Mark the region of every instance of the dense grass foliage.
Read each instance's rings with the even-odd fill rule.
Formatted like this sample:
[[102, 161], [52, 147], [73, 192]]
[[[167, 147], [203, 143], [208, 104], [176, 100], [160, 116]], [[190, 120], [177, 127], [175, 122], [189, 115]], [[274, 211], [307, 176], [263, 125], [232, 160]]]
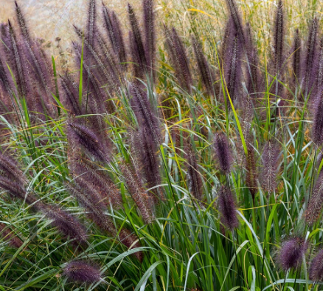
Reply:
[[[89, 0], [88, 19], [85, 25], [74, 24], [75, 40], [72, 44], [76, 65], [65, 72], [56, 68], [56, 59], [46, 55], [40, 41], [34, 38], [28, 27], [29, 23], [16, 2], [16, 19], [0, 25], [0, 111], [1, 133], [0, 172], [0, 290], [276, 290], [319, 290], [323, 275], [322, 230], [321, 217], [323, 205], [322, 147], [323, 137], [323, 42], [320, 38], [320, 18], [314, 12], [310, 21], [296, 29], [292, 39], [288, 36], [289, 24], [288, 10], [283, 1], [278, 1], [270, 26], [272, 34], [265, 36], [267, 45], [258, 38], [262, 30], [256, 32], [242, 16], [241, 7], [233, 0], [227, 0], [227, 19], [220, 36], [212, 33], [212, 13], [182, 6], [190, 12], [186, 38], [175, 24], [159, 17], [154, 0], [143, 0], [140, 12], [130, 5], [126, 6], [129, 23], [127, 31], [115, 12], [93, 0]], [[316, 10], [316, 0], [310, 8]], [[204, 21], [198, 22], [202, 13]]]

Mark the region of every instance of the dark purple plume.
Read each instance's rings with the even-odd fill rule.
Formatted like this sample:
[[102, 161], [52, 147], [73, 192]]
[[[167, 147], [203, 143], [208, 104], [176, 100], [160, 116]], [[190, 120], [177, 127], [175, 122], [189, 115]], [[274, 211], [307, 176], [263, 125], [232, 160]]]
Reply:
[[[151, 188], [157, 186], [161, 184], [160, 167], [160, 160], [158, 154], [159, 149], [156, 144], [153, 137], [149, 131], [147, 127], [143, 127], [134, 132], [133, 132], [131, 136], [133, 151], [135, 157], [138, 164], [137, 166], [139, 171], [142, 175], [146, 184], [147, 188]], [[162, 193], [157, 189], [154, 189], [148, 192], [152, 194], [152, 195], [155, 202], [157, 203], [161, 197]]]
[[314, 111], [314, 115], [312, 127], [312, 139], [316, 146], [319, 146], [323, 144], [323, 88], [321, 88], [318, 92], [317, 96], [314, 101], [314, 107], [313, 105]]
[[107, 149], [104, 143], [96, 133], [88, 127], [78, 123], [74, 122], [70, 122], [68, 125], [68, 137], [71, 141], [72, 144], [82, 146], [86, 151], [88, 153], [99, 160], [101, 162], [105, 163], [109, 162], [110, 158], [110, 154], [109, 149]]
[[77, 184], [82, 191], [86, 193], [85, 195], [92, 200], [92, 203], [98, 207], [103, 209], [111, 205], [116, 209], [122, 207], [122, 198], [120, 192], [111, 179], [107, 173], [107, 172], [100, 169], [97, 165], [81, 155], [75, 155], [74, 157], [69, 159], [69, 167], [73, 176], [75, 184]]
[[228, 187], [222, 185], [220, 191], [219, 189], [218, 205], [220, 216], [221, 221], [225, 227], [232, 231], [233, 230], [239, 226], [239, 221], [237, 215], [236, 197], [235, 196]]
[[132, 35], [133, 39], [132, 38], [133, 43], [130, 45], [132, 45], [134, 50], [135, 50], [136, 56], [134, 59], [138, 58], [138, 62], [136, 65], [140, 66], [140, 68], [144, 71], [146, 71], [147, 60], [141, 33], [137, 19], [132, 6], [128, 3], [128, 11], [129, 19], [132, 31]]
[[309, 32], [306, 51], [305, 62], [303, 66], [304, 67], [303, 78], [303, 83], [302, 85], [305, 99], [308, 99], [307, 98], [311, 91], [315, 81], [316, 76], [315, 75], [315, 62], [317, 46], [317, 37], [318, 25], [318, 21], [315, 17], [312, 21], [309, 31]]
[[214, 72], [211, 68], [204, 54], [203, 53], [202, 46], [198, 39], [196, 39], [193, 35], [192, 38], [192, 42], [195, 56], [200, 76], [200, 78], [206, 90], [209, 95], [215, 95], [215, 87], [214, 89], [215, 76]]
[[[147, 192], [144, 188], [138, 175], [135, 170], [131, 169], [130, 166], [122, 165], [121, 169], [124, 179], [128, 189], [128, 191], [137, 205], [143, 219], [145, 223], [149, 224], [153, 221], [154, 217], [154, 203], [152, 198]], [[141, 169], [136, 169], [139, 170]]]
[[100, 268], [92, 263], [87, 262], [83, 261], [71, 261], [65, 266], [63, 270], [63, 274], [71, 281], [81, 283], [96, 283], [101, 281], [102, 280]]
[[52, 225], [54, 226], [66, 237], [74, 240], [77, 244], [87, 242], [87, 236], [86, 231], [84, 227], [75, 217], [61, 209], [53, 205], [46, 205], [42, 210], [48, 218], [52, 220]]
[[257, 172], [255, 156], [255, 151], [253, 147], [249, 142], [247, 145], [246, 168], [246, 185], [250, 192], [254, 201], [255, 197], [255, 196], [258, 190], [257, 181]]
[[230, 14], [234, 24], [235, 29], [237, 32], [237, 36], [239, 39], [241, 44], [244, 45], [245, 43], [245, 38], [244, 31], [240, 14], [236, 3], [235, 0], [226, 0], [227, 5], [229, 9]]
[[322, 282], [323, 280], [323, 249], [321, 249], [316, 255], [313, 259], [310, 264], [309, 271], [309, 279], [315, 282]]
[[[230, 30], [228, 38], [226, 42], [226, 50], [224, 53], [224, 62], [223, 66], [225, 82], [225, 94], [230, 96], [232, 102], [238, 99], [241, 93], [241, 87], [242, 65], [241, 61], [242, 51], [242, 46], [240, 38], [238, 37], [238, 33], [236, 29], [235, 29], [231, 31]], [[228, 99], [227, 103], [230, 104], [229, 101]], [[227, 107], [231, 108], [230, 105]]]
[[282, 243], [281, 248], [278, 255], [278, 262], [280, 266], [284, 271], [288, 271], [290, 269], [296, 269], [300, 267], [302, 262], [302, 259], [308, 247], [308, 243], [304, 240], [304, 238], [297, 236], [296, 236], [287, 240]]
[[277, 177], [278, 167], [281, 155], [280, 148], [277, 142], [269, 140], [266, 144], [265, 144], [261, 158], [262, 162], [261, 177], [261, 184], [265, 191], [269, 193], [273, 193], [276, 189], [277, 185]]
[[185, 157], [187, 165], [186, 164], [188, 180], [190, 193], [198, 200], [202, 200], [203, 183], [201, 177], [201, 173], [199, 172], [197, 159], [196, 154], [192, 147], [192, 146], [188, 141], [185, 147]]
[[274, 35], [274, 69], [276, 74], [278, 74], [283, 63], [284, 45], [284, 37], [285, 31], [284, 26], [284, 22], [283, 5], [282, 0], [279, 0], [275, 17], [274, 30], [275, 28]]
[[219, 168], [224, 174], [228, 174], [230, 173], [233, 161], [232, 155], [228, 139], [227, 136], [222, 132], [218, 132], [220, 133], [215, 134], [213, 147], [215, 152], [216, 159], [218, 163]]
[[156, 144], [159, 148], [161, 141], [161, 136], [160, 123], [157, 114], [151, 105], [148, 96], [148, 94], [144, 91], [139, 83], [130, 83], [128, 91], [131, 97], [131, 105], [136, 116], [140, 129], [145, 128], [147, 129], [146, 133], [149, 134]]
[[259, 71], [259, 62], [257, 49], [254, 43], [254, 41], [252, 35], [250, 23], [246, 23], [246, 49], [248, 57], [247, 64], [247, 87], [249, 95], [252, 99], [257, 99], [257, 102], [258, 101], [260, 86], [260, 79], [261, 79]]
[[119, 20], [114, 11], [110, 11], [104, 4], [103, 7], [103, 13], [105, 25], [109, 39], [110, 42], [113, 50], [116, 55], [118, 56], [119, 62], [123, 64], [122, 68], [123, 67], [126, 68], [126, 53], [123, 36]]
[[292, 66], [293, 68], [293, 76], [294, 84], [299, 84], [301, 81], [301, 41], [299, 33], [299, 29], [296, 29], [294, 37], [293, 50]]
[[152, 76], [154, 76], [155, 72], [154, 73], [155, 65], [156, 41], [155, 29], [155, 25], [154, 4], [154, 0], [143, 0], [144, 25], [145, 45], [146, 58], [148, 70], [152, 70]]
[[319, 175], [319, 176], [315, 184], [311, 194], [310, 197], [305, 217], [306, 217], [306, 222], [310, 225], [314, 224], [319, 218], [320, 217], [322, 213], [323, 203], [323, 175]]
[[191, 92], [192, 81], [192, 77], [191, 72], [189, 66], [189, 61], [187, 57], [186, 51], [182, 42], [178, 35], [177, 30], [173, 27], [171, 31], [165, 26], [164, 26], [166, 37], [166, 46], [169, 54], [170, 60], [175, 71], [175, 74], [180, 86], [187, 91]]
[[9, 243], [9, 245], [15, 248], [18, 248], [22, 246], [23, 244], [23, 243], [19, 237], [11, 230], [10, 229], [7, 224], [1, 223], [0, 224], [0, 234], [3, 239]]

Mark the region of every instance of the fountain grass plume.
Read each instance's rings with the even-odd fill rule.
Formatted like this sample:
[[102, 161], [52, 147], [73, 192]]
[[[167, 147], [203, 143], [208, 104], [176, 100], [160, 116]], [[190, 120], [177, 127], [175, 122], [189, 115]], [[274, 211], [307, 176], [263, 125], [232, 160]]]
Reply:
[[236, 210], [237, 210], [236, 198], [229, 187], [225, 186], [221, 186], [219, 193], [217, 205], [220, 213], [220, 217], [221, 223], [231, 231], [239, 227], [239, 221], [238, 219]]
[[67, 133], [71, 143], [78, 145], [85, 149], [87, 153], [94, 157], [99, 161], [107, 164], [110, 160], [110, 154], [109, 150], [106, 146], [106, 143], [100, 139], [100, 137], [90, 128], [76, 122], [69, 122], [68, 129]]
[[[71, 169], [71, 172], [74, 178], [74, 182], [78, 184], [88, 192], [88, 195], [90, 198], [90, 194], [93, 190], [95, 196], [99, 198], [95, 204], [103, 203], [106, 207], [112, 205], [114, 209], [118, 209], [122, 207], [122, 199], [121, 194], [119, 190], [115, 185], [107, 173], [102, 169], [101, 169], [94, 163], [82, 155], [77, 156], [69, 160], [69, 165]], [[82, 183], [85, 186], [81, 186]], [[81, 183], [78, 182], [81, 181]]]
[[154, 142], [157, 147], [160, 145], [162, 137], [161, 134], [160, 123], [156, 111], [152, 107], [149, 100], [148, 93], [144, 91], [141, 84], [137, 82], [138, 83], [130, 83], [128, 89], [131, 100], [130, 99], [131, 106], [134, 112], [138, 122], [140, 129], [146, 127], [146, 133], [150, 135]]
[[[240, 42], [240, 38], [238, 37], [238, 33], [236, 29], [231, 31], [226, 45], [226, 50], [224, 55], [224, 59], [223, 70], [225, 81], [225, 94], [228, 94], [233, 102], [238, 99], [241, 93], [241, 85], [242, 69], [241, 56], [242, 56], [241, 52], [242, 45]], [[230, 104], [228, 108], [231, 108]]]
[[138, 208], [145, 223], [150, 224], [154, 219], [154, 204], [153, 199], [147, 192], [143, 186], [139, 176], [137, 173], [140, 169], [132, 169], [131, 166], [123, 164], [121, 167], [121, 171], [123, 175], [124, 180], [127, 186], [128, 191], [132, 198], [135, 202]]
[[301, 82], [301, 41], [299, 33], [299, 29], [297, 28], [295, 31], [295, 33], [293, 43], [293, 49], [292, 47], [293, 55], [292, 59], [293, 75], [293, 80], [294, 86], [295, 86]]
[[132, 6], [128, 3], [128, 14], [131, 27], [133, 44], [132, 42], [133, 50], [135, 51], [136, 55], [134, 59], [138, 58], [138, 62], [137, 64], [145, 73], [147, 69], [147, 60], [144, 45], [142, 40], [142, 36], [138, 22]]
[[7, 224], [3, 223], [0, 223], [0, 234], [3, 239], [8, 242], [11, 247], [19, 249], [17, 248], [20, 248], [23, 244], [23, 243], [19, 237], [11, 230], [10, 229]]
[[283, 63], [284, 45], [285, 26], [284, 23], [283, 4], [282, 0], [279, 0], [275, 17], [274, 29], [274, 69], [276, 74], [278, 74]]
[[232, 154], [228, 139], [226, 135], [222, 132], [220, 132], [215, 134], [213, 144], [216, 160], [218, 164], [219, 169], [225, 174], [229, 174], [231, 170], [233, 161]]
[[79, 102], [79, 96], [78, 89], [75, 84], [71, 77], [69, 75], [67, 71], [64, 76], [60, 76], [60, 82], [63, 93], [63, 103], [65, 107], [66, 107], [70, 114], [77, 116], [83, 114], [83, 110]]
[[311, 194], [310, 197], [305, 215], [306, 221], [309, 225], [313, 225], [320, 217], [322, 213], [323, 203], [323, 175], [321, 174], [320, 174], [317, 179], [314, 186]]
[[101, 274], [100, 268], [92, 262], [91, 263], [87, 261], [72, 261], [68, 263], [67, 263], [63, 269], [63, 275], [67, 277], [69, 281], [80, 283], [97, 283], [103, 280]]
[[323, 88], [321, 88], [318, 92], [317, 96], [314, 101], [314, 107], [313, 105], [314, 111], [314, 115], [312, 127], [312, 139], [316, 146], [318, 147], [322, 145], [323, 143]]
[[166, 39], [166, 46], [173, 68], [175, 72], [175, 75], [181, 87], [188, 92], [191, 92], [192, 80], [192, 75], [190, 69], [189, 62], [186, 51], [182, 42], [178, 35], [177, 30], [173, 27], [170, 31], [165, 25], [164, 27]]
[[126, 55], [126, 51], [122, 31], [120, 27], [120, 22], [117, 16], [114, 11], [110, 11], [103, 3], [103, 14], [105, 26], [106, 31], [108, 35], [110, 43], [114, 52], [118, 57], [120, 65], [122, 63], [122, 67], [126, 68], [126, 62], [127, 60]]
[[245, 45], [245, 38], [244, 31], [240, 14], [236, 3], [235, 0], [226, 0], [227, 5], [232, 19], [235, 27], [236, 32], [237, 30], [237, 35], [239, 38], [241, 44], [244, 45]]
[[215, 74], [207, 60], [207, 59], [203, 53], [202, 46], [199, 40], [194, 36], [191, 37], [195, 56], [197, 63], [197, 65], [202, 83], [206, 89], [207, 93], [212, 96], [216, 95], [215, 94], [214, 81], [215, 83]]
[[302, 237], [298, 236], [293, 236], [282, 243], [280, 251], [279, 249], [278, 258], [278, 262], [281, 268], [286, 272], [290, 269], [297, 269], [301, 266], [303, 257], [305, 254], [308, 247], [308, 242]]
[[314, 18], [311, 23], [309, 30], [306, 51], [305, 61], [303, 67], [303, 80], [302, 84], [303, 92], [306, 100], [307, 98], [310, 93], [315, 80], [315, 62], [317, 47], [318, 19]]
[[[160, 165], [160, 159], [158, 155], [158, 148], [153, 136], [147, 127], [144, 126], [135, 131], [131, 133], [131, 142], [135, 159], [137, 163], [137, 167], [142, 170], [138, 171], [142, 174], [143, 179], [145, 182], [147, 188], [151, 188], [157, 186], [161, 184]], [[159, 189], [154, 189], [149, 192], [156, 203], [158, 203], [160, 198], [164, 198], [159, 196], [161, 195]]]
[[185, 155], [187, 174], [188, 182], [189, 186], [189, 190], [193, 197], [197, 199], [197, 200], [201, 200], [202, 199], [203, 191], [203, 183], [201, 178], [201, 174], [199, 171], [198, 163], [195, 151], [194, 151], [192, 146], [190, 142], [186, 141], [185, 147], [184, 152], [185, 150]]
[[261, 158], [262, 164], [261, 172], [260, 176], [261, 176], [260, 182], [261, 180], [261, 185], [265, 191], [269, 193], [273, 193], [276, 189], [277, 185], [277, 177], [278, 167], [281, 155], [280, 147], [279, 146], [277, 142], [270, 140], [265, 144]]
[[76, 244], [81, 244], [87, 242], [87, 235], [86, 231], [84, 227], [74, 216], [70, 214], [58, 207], [53, 205], [45, 205], [42, 209], [47, 218], [52, 219], [52, 225], [56, 227], [63, 235], [64, 237], [68, 238], [73, 239]]
[[309, 271], [309, 279], [315, 282], [319, 282], [323, 281], [323, 249], [321, 249], [315, 256], [312, 260], [310, 264]]
[[147, 66], [148, 70], [151, 71], [151, 74], [153, 78], [155, 75], [156, 41], [155, 22], [154, 4], [154, 0], [143, 0], [142, 3], [143, 7], [144, 21], [145, 51]]
[[257, 170], [255, 156], [255, 151], [253, 147], [249, 142], [247, 145], [246, 168], [246, 185], [250, 192], [252, 196], [253, 200], [255, 200], [255, 196], [258, 190], [257, 181]]

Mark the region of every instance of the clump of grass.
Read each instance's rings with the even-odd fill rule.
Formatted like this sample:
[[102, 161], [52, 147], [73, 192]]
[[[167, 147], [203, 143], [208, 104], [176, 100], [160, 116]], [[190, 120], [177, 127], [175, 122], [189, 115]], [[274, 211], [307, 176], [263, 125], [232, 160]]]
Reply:
[[[223, 33], [214, 32], [213, 21], [220, 18], [220, 10], [205, 11], [198, 8], [206, 3], [182, 2], [182, 8], [188, 16], [183, 24], [162, 18], [161, 13], [167, 11], [163, 3], [143, 0], [139, 12], [131, 3], [127, 7], [127, 28], [115, 12], [94, 0], [89, 0], [87, 23], [82, 27], [79, 22], [74, 27], [75, 39], [72, 44], [76, 65], [63, 72], [56, 72], [55, 59], [50, 62], [40, 44], [29, 30], [29, 24], [16, 2], [17, 23], [10, 21], [0, 26], [0, 105], [3, 151], [0, 155], [1, 218], [0, 227], [4, 242], [0, 244], [1, 284], [12, 289], [103, 289], [103, 281], [112, 290], [142, 289], [153, 290], [224, 290], [277, 288], [283, 282], [282, 290], [292, 282], [301, 290], [308, 290], [308, 284], [322, 279], [320, 251], [307, 271], [307, 261], [314, 250], [308, 246], [321, 244], [322, 183], [321, 160], [316, 161], [321, 148], [322, 43], [318, 45], [319, 22], [315, 15], [308, 29], [299, 23], [293, 37], [288, 36], [290, 18], [287, 1], [279, 1], [273, 11], [273, 20], [255, 31], [253, 22], [245, 24], [246, 11], [240, 11], [244, 4], [226, 0], [227, 10], [220, 22], [225, 23]], [[275, 261], [276, 241], [283, 241]], [[270, 38], [265, 27], [272, 27]], [[306, 52], [301, 48], [307, 38]], [[19, 242], [16, 236], [27, 239]]]

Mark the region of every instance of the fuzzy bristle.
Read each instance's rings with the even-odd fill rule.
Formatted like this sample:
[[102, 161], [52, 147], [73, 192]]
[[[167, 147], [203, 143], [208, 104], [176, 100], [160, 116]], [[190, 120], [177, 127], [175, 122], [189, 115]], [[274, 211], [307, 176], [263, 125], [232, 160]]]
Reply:
[[310, 264], [309, 271], [309, 279], [315, 282], [322, 282], [323, 280], [323, 249], [321, 249], [316, 255], [313, 259]]
[[308, 247], [308, 243], [305, 241], [303, 237], [295, 236], [283, 242], [280, 250], [278, 256], [278, 262], [283, 270], [286, 271], [290, 269], [296, 269], [300, 267], [302, 262], [303, 257]]
[[55, 206], [51, 205], [46, 205], [46, 207], [42, 210], [48, 218], [52, 220], [52, 225], [56, 227], [63, 235], [73, 240], [77, 243], [83, 243], [87, 241], [87, 236], [86, 231], [84, 227], [75, 217], [61, 209]]
[[257, 173], [255, 155], [255, 151], [253, 147], [249, 142], [247, 145], [246, 168], [246, 185], [250, 192], [252, 196], [253, 200], [254, 200], [258, 189], [257, 184]]
[[225, 186], [221, 186], [221, 188], [219, 192], [218, 203], [219, 211], [221, 215], [220, 219], [224, 226], [231, 230], [235, 229], [239, 226], [239, 222], [236, 211], [237, 207], [236, 206], [236, 198], [229, 188]]
[[261, 184], [265, 191], [269, 193], [273, 193], [276, 189], [277, 185], [277, 177], [278, 165], [280, 158], [280, 150], [279, 146], [276, 142], [272, 141], [268, 141], [264, 147], [262, 155], [262, 164], [261, 179]]
[[71, 261], [65, 266], [63, 270], [63, 274], [71, 281], [81, 283], [97, 283], [101, 281], [102, 280], [100, 268], [92, 263], [91, 263], [83, 261]]
[[187, 165], [186, 168], [187, 168], [187, 172], [189, 184], [189, 189], [191, 193], [197, 200], [201, 200], [202, 198], [203, 185], [201, 177], [201, 173], [199, 171], [197, 158], [192, 146], [188, 141], [185, 147], [185, 157]]
[[213, 146], [218, 164], [220, 170], [225, 174], [226, 174], [230, 173], [232, 165], [233, 160], [231, 151], [228, 139], [226, 135], [222, 132], [218, 132], [220, 133], [215, 134]]

